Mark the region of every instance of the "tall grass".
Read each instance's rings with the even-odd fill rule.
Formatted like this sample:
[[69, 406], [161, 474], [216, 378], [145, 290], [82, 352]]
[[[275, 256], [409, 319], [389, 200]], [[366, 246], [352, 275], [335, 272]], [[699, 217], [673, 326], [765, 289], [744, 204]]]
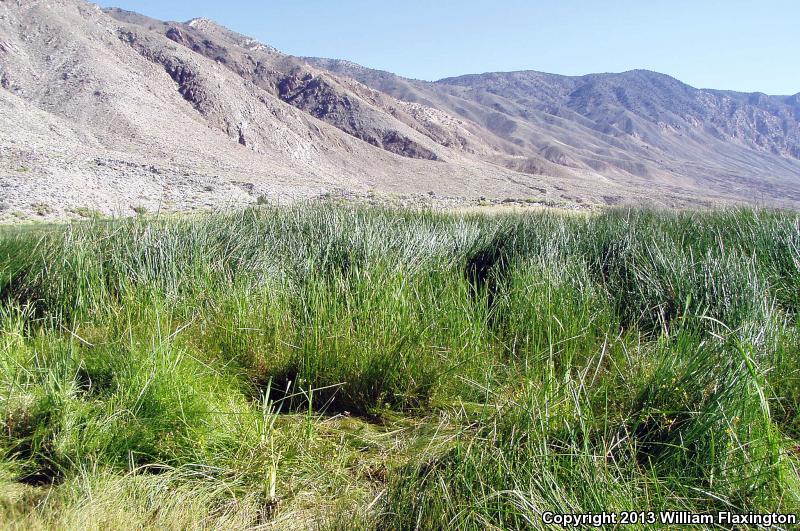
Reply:
[[17, 527], [184, 527], [312, 526], [356, 528], [543, 528], [543, 511], [668, 510], [797, 511], [800, 386], [800, 217], [794, 213], [748, 210], [705, 212], [612, 211], [587, 217], [545, 212], [491, 217], [325, 205], [291, 208], [261, 208], [195, 218], [146, 218], [77, 224], [46, 230], [0, 230], [0, 520]]

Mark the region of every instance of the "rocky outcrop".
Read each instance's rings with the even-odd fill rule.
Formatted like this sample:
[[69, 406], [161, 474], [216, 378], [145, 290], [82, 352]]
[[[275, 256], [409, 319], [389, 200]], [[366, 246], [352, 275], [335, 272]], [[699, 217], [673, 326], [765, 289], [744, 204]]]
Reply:
[[[397, 120], [363, 100], [355, 93], [340, 85], [327, 74], [313, 71], [304, 64], [246, 37], [236, 34], [205, 19], [196, 19], [183, 24], [173, 23], [164, 27], [164, 37], [229, 69], [248, 81], [280, 98], [284, 101], [336, 127], [350, 135], [382, 149], [405, 157], [437, 161], [440, 157], [435, 151], [435, 143], [404, 123]], [[126, 23], [135, 22], [139, 25], [151, 25], [146, 21], [119, 10], [110, 10], [111, 15]], [[183, 84], [185, 80], [184, 69], [166, 65], [171, 76], [178, 75], [177, 83]], [[187, 99], [196, 97], [196, 88], [181, 89]], [[164, 62], [164, 57], [158, 57], [159, 62]], [[240, 137], [240, 143], [247, 144]]]

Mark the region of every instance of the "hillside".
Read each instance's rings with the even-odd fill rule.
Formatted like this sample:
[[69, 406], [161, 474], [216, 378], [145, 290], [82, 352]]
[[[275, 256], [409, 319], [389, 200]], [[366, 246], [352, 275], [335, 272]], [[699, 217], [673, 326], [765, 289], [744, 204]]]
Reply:
[[667, 206], [705, 206], [745, 201], [792, 207], [800, 204], [799, 96], [784, 98], [694, 89], [664, 75], [641, 72], [573, 78], [530, 72], [468, 76], [431, 83], [409, 80], [342, 61], [295, 58], [203, 18], [184, 22], [164, 22], [118, 9], [103, 10], [82, 0], [33, 1], [0, 3], [0, 220], [76, 217], [87, 212], [131, 214], [135, 211], [207, 209], [266, 200], [282, 202], [333, 195], [404, 204], [456, 205], [495, 202], [572, 207], [631, 203]]
[[[776, 96], [696, 89], [666, 75], [643, 70], [571, 77], [531, 71], [469, 75], [430, 82], [411, 80], [344, 61], [306, 58], [310, 64], [350, 77], [400, 99], [440, 108], [480, 125], [486, 138], [494, 138], [510, 157], [539, 156], [566, 168], [595, 172], [615, 180], [637, 176], [656, 185], [668, 183], [768, 202], [778, 201], [797, 202], [800, 198], [800, 95]], [[516, 169], [530, 170], [523, 165]]]

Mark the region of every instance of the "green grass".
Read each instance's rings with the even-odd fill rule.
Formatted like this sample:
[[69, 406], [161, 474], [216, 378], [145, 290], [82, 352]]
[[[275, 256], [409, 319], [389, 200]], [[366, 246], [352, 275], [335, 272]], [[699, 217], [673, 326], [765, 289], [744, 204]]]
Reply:
[[88, 218], [86, 219], [95, 218], [101, 218], [104, 216], [102, 212], [88, 207], [74, 207], [67, 209], [67, 212], [74, 214], [82, 218]]
[[264, 526], [335, 529], [544, 528], [541, 513], [664, 510], [796, 513], [800, 507], [800, 320], [800, 215], [754, 209], [711, 212], [610, 211], [589, 217], [545, 212], [482, 216], [315, 204], [288, 208], [265, 207], [200, 217], [84, 221], [65, 226], [0, 227], [0, 525], [11, 528], [242, 528]]

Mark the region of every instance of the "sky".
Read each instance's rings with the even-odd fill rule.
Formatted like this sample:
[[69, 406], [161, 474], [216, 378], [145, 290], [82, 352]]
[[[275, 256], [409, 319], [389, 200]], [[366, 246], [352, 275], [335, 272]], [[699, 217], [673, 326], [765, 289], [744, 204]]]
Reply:
[[132, 10], [160, 19], [181, 21], [204, 16], [293, 55], [338, 58], [417, 79], [433, 80], [457, 75], [495, 71], [534, 70], [569, 75], [623, 71], [640, 68], [666, 73], [699, 88], [713, 88], [786, 95], [800, 92], [800, 0], [593, 0], [499, 0], [489, 1], [467, 0], [281, 0], [103, 0], [96, 3]]

